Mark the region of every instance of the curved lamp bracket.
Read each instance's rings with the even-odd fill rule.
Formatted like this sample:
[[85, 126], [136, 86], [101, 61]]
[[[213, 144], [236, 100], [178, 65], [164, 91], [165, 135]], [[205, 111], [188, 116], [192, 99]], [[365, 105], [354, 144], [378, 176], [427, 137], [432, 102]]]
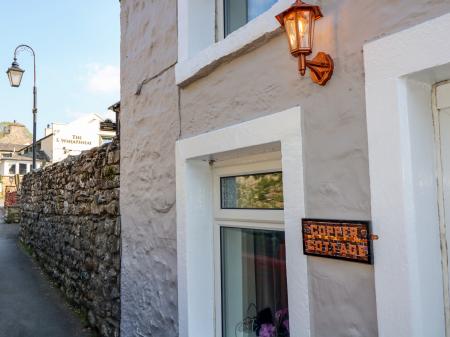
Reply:
[[319, 52], [312, 60], [306, 60], [306, 67], [310, 69], [310, 76], [312, 81], [320, 85], [324, 86], [331, 77], [333, 73], [334, 66], [333, 59], [328, 54], [323, 52]]

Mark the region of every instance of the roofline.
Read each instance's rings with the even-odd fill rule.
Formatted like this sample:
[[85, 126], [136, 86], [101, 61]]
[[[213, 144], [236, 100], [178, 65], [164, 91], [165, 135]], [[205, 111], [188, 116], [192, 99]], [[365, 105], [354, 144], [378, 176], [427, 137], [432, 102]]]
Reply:
[[[36, 141], [36, 144], [47, 138], [50, 138], [48, 137], [53, 136], [53, 133], [50, 134]], [[28, 144], [30, 145], [24, 146], [24, 147], [19, 149], [17, 152], [19, 152], [30, 147], [32, 147], [33, 144]]]

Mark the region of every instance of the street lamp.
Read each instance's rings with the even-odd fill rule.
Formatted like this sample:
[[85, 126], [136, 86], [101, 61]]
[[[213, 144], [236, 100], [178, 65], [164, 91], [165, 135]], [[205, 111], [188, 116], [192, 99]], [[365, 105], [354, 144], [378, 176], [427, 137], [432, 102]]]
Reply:
[[32, 154], [33, 158], [32, 165], [33, 170], [37, 169], [36, 168], [36, 130], [37, 108], [37, 100], [36, 77], [36, 62], [35, 53], [33, 49], [29, 46], [24, 44], [20, 44], [22, 45], [17, 46], [14, 52], [14, 59], [11, 66], [7, 71], [8, 78], [12, 87], [19, 87], [23, 76], [24, 70], [20, 68], [17, 59], [17, 54], [23, 50], [27, 50], [31, 51], [33, 58], [34, 71], [33, 94], [33, 107], [32, 111], [33, 115], [33, 135]]

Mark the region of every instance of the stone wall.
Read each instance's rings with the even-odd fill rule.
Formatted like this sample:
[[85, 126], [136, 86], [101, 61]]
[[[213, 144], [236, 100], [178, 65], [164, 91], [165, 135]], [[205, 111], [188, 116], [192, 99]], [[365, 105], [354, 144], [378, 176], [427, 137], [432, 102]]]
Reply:
[[120, 232], [119, 197], [120, 175], [119, 170], [120, 146], [117, 140], [112, 143], [87, 151], [76, 157], [71, 157], [61, 162], [25, 176], [21, 187], [20, 198], [22, 213], [22, 223], [20, 235], [21, 242], [29, 247], [44, 270], [64, 293], [69, 301], [87, 315], [89, 325], [98, 331], [101, 336], [119, 336], [120, 310]]

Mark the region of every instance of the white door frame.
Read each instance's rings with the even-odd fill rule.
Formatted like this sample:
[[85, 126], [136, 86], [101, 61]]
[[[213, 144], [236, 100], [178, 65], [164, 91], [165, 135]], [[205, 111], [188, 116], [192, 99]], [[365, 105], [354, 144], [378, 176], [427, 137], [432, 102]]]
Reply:
[[[366, 100], [373, 229], [381, 238], [374, 243], [376, 295], [379, 337], [407, 337], [444, 336], [442, 273], [440, 262], [439, 236], [436, 199], [430, 204], [416, 202], [422, 193], [430, 193], [435, 186], [424, 184], [416, 175], [420, 168], [414, 158], [418, 151], [416, 134], [411, 129], [420, 127], [414, 120], [419, 108], [428, 109], [431, 117], [431, 87], [415, 81], [414, 77], [417, 72], [433, 72], [433, 68], [450, 64], [450, 13], [411, 28], [366, 44], [364, 50], [366, 81]], [[418, 220], [422, 215], [425, 221]]]
[[178, 270], [178, 294], [179, 328], [180, 337], [215, 336], [214, 270], [213, 223], [213, 203], [212, 170], [207, 159], [213, 155], [268, 144], [280, 143], [281, 147], [284, 193], [284, 218], [286, 238], [286, 257], [291, 335], [298, 337], [311, 337], [309, 305], [307, 257], [302, 254], [302, 245], [300, 223], [305, 214], [304, 205], [301, 118], [301, 111], [299, 106], [288, 110], [194, 137], [178, 141], [176, 146], [177, 240]]
[[447, 222], [450, 218], [450, 214], [445, 215], [444, 192], [443, 169], [441, 143], [441, 139], [440, 111], [441, 109], [450, 107], [450, 102], [438, 102], [443, 101], [443, 97], [438, 97], [438, 91], [445, 86], [446, 90], [445, 94], [446, 98], [450, 96], [449, 87], [450, 81], [448, 80], [433, 85], [432, 98], [433, 119], [436, 149], [436, 161], [437, 183], [438, 202], [439, 222], [441, 242], [441, 246], [443, 278], [443, 291], [446, 328], [446, 336], [450, 336], [450, 298], [448, 254], [447, 229]]
[[[225, 167], [216, 167], [216, 165], [212, 168], [213, 172], [213, 191], [214, 195], [213, 199], [214, 209], [214, 245], [215, 281], [216, 333], [215, 337], [222, 337], [222, 279], [221, 248], [220, 233], [222, 227], [245, 228], [278, 231], [284, 231], [283, 210], [253, 209], [223, 209], [220, 207], [221, 203], [221, 197], [220, 178], [228, 176], [243, 175], [257, 173], [264, 173], [282, 171], [281, 160], [268, 160], [268, 158], [262, 159], [266, 156], [256, 156], [255, 160], [251, 164], [231, 165], [227, 165], [227, 161], [224, 161]], [[252, 156], [244, 158], [252, 158]]]

